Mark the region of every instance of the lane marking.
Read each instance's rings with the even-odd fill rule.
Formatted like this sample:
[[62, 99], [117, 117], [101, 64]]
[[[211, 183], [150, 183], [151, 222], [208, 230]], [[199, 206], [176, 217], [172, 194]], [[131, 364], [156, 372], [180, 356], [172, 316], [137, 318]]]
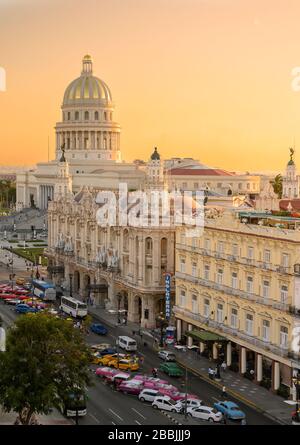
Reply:
[[139, 423], [136, 419], [135, 421], [138, 425], [142, 425], [143, 424]]
[[89, 416], [94, 419], [97, 423], [101, 423], [100, 422], [92, 413], [89, 413]]
[[122, 421], [124, 421], [122, 418], [111, 409], [109, 407], [109, 411], [117, 417]]
[[112, 421], [111, 423], [114, 425], [117, 425]]
[[130, 408], [134, 411], [141, 417], [145, 420], [147, 418], [144, 416], [134, 408]]

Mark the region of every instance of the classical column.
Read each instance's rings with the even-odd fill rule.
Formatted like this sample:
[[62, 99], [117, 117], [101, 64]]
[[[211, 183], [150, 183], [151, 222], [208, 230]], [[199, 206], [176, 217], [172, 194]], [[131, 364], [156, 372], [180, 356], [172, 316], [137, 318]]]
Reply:
[[177, 341], [180, 341], [181, 340], [182, 332], [182, 321], [179, 319], [177, 319], [176, 322], [177, 328], [176, 332], [177, 336]]
[[276, 392], [279, 389], [280, 385], [280, 367], [279, 362], [275, 361], [273, 361], [273, 388]]
[[[193, 345], [193, 340], [191, 336], [188, 336], [187, 339], [187, 346], [190, 347]], [[188, 331], [192, 331], [193, 327], [193, 325], [189, 324], [188, 325]]]
[[213, 343], [213, 359], [216, 360], [218, 359], [218, 350], [217, 343]]
[[159, 240], [156, 236], [153, 240], [152, 260], [153, 275], [152, 280], [153, 278], [153, 284], [157, 286], [159, 283], [160, 279], [159, 275], [159, 271], [161, 267], [161, 247], [159, 241]]
[[226, 362], [227, 366], [231, 366], [232, 360], [232, 347], [231, 342], [228, 342], [227, 345], [226, 358]]
[[240, 360], [240, 373], [243, 374], [246, 372], [246, 348], [242, 347], [241, 346], [240, 355], [241, 353]]
[[257, 382], [261, 382], [263, 377], [262, 357], [262, 355], [261, 354], [257, 354], [256, 360], [256, 378]]
[[143, 257], [143, 250], [144, 252], [143, 245], [143, 238], [140, 236], [139, 235], [138, 242], [138, 280], [142, 285], [143, 279], [143, 265], [145, 261], [145, 260]]
[[205, 348], [205, 343], [201, 342], [199, 343], [200, 353], [202, 354], [204, 352]]

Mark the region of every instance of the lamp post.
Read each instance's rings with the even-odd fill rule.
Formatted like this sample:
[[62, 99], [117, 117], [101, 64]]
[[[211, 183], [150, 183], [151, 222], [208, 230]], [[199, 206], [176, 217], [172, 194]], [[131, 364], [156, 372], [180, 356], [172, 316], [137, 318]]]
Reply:
[[294, 383], [296, 390], [296, 414], [294, 419], [293, 419], [296, 423], [300, 423], [299, 414], [298, 402], [299, 398], [300, 379], [300, 372], [298, 369], [297, 374], [297, 375], [292, 378], [292, 382]]
[[167, 321], [163, 314], [163, 312], [162, 312], [157, 316], [157, 320], [160, 325], [160, 347], [162, 347], [164, 346], [163, 337], [163, 331], [165, 324], [166, 326]]

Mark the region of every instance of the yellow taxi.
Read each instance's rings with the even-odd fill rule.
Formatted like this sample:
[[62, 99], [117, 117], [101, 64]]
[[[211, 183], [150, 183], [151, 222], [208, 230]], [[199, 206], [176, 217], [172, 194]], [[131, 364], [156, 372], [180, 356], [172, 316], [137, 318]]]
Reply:
[[26, 281], [25, 278], [20, 278], [19, 276], [16, 280], [16, 284], [19, 285], [24, 285]]
[[128, 371], [135, 371], [139, 370], [139, 366], [138, 363], [129, 359], [123, 358], [118, 360], [117, 358], [113, 358], [108, 364], [108, 366], [111, 366], [121, 370]]
[[91, 363], [94, 364], [99, 365], [97, 364], [102, 364], [101, 361], [103, 357], [100, 355], [98, 354], [100, 353], [94, 353], [93, 355], [92, 353]]

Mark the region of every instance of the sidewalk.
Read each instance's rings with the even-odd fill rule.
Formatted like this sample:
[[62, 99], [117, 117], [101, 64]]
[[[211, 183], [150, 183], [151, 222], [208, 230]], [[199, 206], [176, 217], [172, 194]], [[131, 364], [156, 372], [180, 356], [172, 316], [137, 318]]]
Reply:
[[[38, 415], [36, 416], [39, 424], [42, 425], [72, 425], [72, 424], [71, 420], [65, 418], [60, 412], [55, 409], [54, 409], [52, 413], [48, 415]], [[6, 413], [0, 409], [0, 425], [14, 425], [14, 423], [17, 417], [17, 413], [12, 412], [10, 413]]]
[[[294, 409], [294, 407], [285, 403], [283, 398], [243, 377], [239, 374], [228, 369], [220, 375], [222, 378], [220, 382], [208, 379], [208, 368], [214, 364], [206, 358], [199, 355], [192, 351], [182, 352], [176, 350], [177, 359], [178, 363], [186, 368], [191, 372], [197, 375], [210, 384], [212, 384], [219, 388], [221, 393], [222, 386], [225, 385], [228, 394], [270, 418], [282, 424], [291, 425], [291, 413]], [[117, 315], [96, 307], [89, 306], [89, 313], [100, 321], [104, 322], [113, 327], [118, 326], [117, 321]], [[140, 328], [139, 324], [128, 322], [127, 326], [121, 325], [125, 335], [132, 335], [132, 331], [139, 332]], [[156, 344], [155, 339], [150, 331], [142, 328], [143, 340], [147, 341], [150, 347], [154, 348]]]

